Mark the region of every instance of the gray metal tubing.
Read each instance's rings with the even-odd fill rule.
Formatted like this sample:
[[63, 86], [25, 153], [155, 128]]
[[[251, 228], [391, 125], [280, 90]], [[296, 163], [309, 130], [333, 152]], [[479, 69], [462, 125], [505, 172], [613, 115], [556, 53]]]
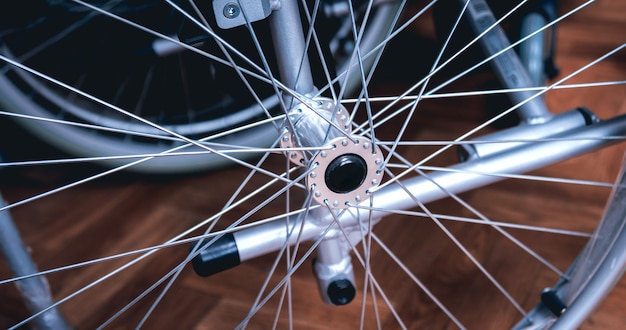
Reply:
[[[520, 88], [535, 87], [536, 85], [527, 73], [526, 69], [513, 49], [509, 49], [496, 57], [490, 61], [494, 71], [505, 88]], [[540, 123], [545, 121], [551, 117], [551, 114], [543, 102], [541, 98], [533, 97], [535, 92], [529, 91], [523, 91], [508, 94], [513, 104], [517, 104], [524, 103], [516, 110], [522, 119], [528, 123]], [[469, 5], [467, 10], [468, 20], [472, 29], [476, 35], [480, 35], [494, 24], [496, 20], [487, 3], [483, 0], [472, 0]], [[479, 42], [488, 57], [493, 55], [510, 46], [510, 43], [500, 25], [494, 27], [481, 38], [480, 37]], [[458, 0], [462, 6], [466, 0]]]
[[[588, 152], [619, 142], [612, 139], [602, 139], [607, 136], [618, 136], [626, 134], [626, 114], [600, 123], [579, 128], [553, 136], [552, 138], [561, 140], [552, 140], [548, 142], [531, 142], [512, 149], [464, 163], [459, 164], [449, 167], [454, 172], [446, 171], [429, 173], [427, 177], [419, 176], [403, 181], [403, 185], [422, 203], [427, 203], [447, 197], [449, 193], [457, 194], [502, 180], [501, 177], [475, 173], [525, 173]], [[401, 187], [386, 186], [390, 189], [382, 189], [374, 195], [374, 208], [409, 209], [416, 206], [414, 201]]]
[[[0, 211], [0, 249], [12, 272], [16, 277], [29, 275], [37, 273], [38, 271], [27, 250], [16, 227], [15, 226], [8, 210]], [[18, 281], [15, 283], [27, 307], [32, 314], [37, 313], [51, 306], [54, 302], [50, 293], [48, 284], [43, 276], [35, 276]], [[52, 308], [47, 311], [33, 320], [33, 326], [37, 329], [48, 329], [53, 330], [70, 329], [61, 313], [56, 308]], [[0, 207], [6, 206], [0, 195]]]
[[[525, 67], [532, 82], [537, 86], [543, 85], [544, 81], [544, 58], [545, 60], [544, 40], [546, 31], [542, 31], [524, 42], [520, 46], [520, 59]], [[527, 36], [543, 27], [546, 23], [544, 17], [538, 13], [532, 12], [523, 19], [521, 26], [521, 37]]]
[[[544, 123], [531, 125], [527, 124], [521, 124], [515, 127], [489, 134], [489, 135], [476, 138], [477, 144], [468, 144], [460, 146], [462, 150], [461, 155], [462, 160], [478, 157], [483, 157], [492, 153], [496, 153], [523, 144], [530, 140], [533, 140], [549, 138], [559, 133], [590, 124], [598, 121], [594, 114], [586, 109], [582, 108], [564, 112], [554, 116], [549, 120]], [[525, 142], [502, 142], [505, 141], [515, 141], [517, 140]], [[484, 143], [491, 141], [495, 143]]]
[[[408, 195], [402, 186], [391, 184], [374, 193], [373, 204], [375, 209], [405, 210], [417, 207], [415, 200], [427, 203], [448, 197], [450, 193], [457, 194], [474, 189], [502, 180], [504, 178], [479, 173], [504, 173], [511, 174], [528, 172], [588, 152], [617, 143], [618, 140], [602, 139], [601, 137], [626, 135], [626, 114], [606, 121], [572, 130], [554, 136], [554, 138], [571, 139], [581, 139], [572, 141], [557, 141], [529, 143], [482, 158], [472, 160], [449, 167], [449, 171], [430, 172], [427, 177], [419, 176], [403, 180], [402, 184], [413, 196]], [[278, 250], [283, 246], [287, 238], [287, 228], [284, 221], [275, 221], [270, 223], [234, 233], [241, 261], [246, 260]], [[310, 213], [302, 226], [302, 218], [291, 219], [291, 228], [293, 232], [289, 239], [289, 244], [294, 244], [299, 240], [314, 240], [325, 234], [326, 229], [334, 222], [333, 216], [323, 207], [318, 207]], [[369, 213], [348, 209], [337, 217], [344, 227], [356, 227], [357, 224], [369, 221]], [[372, 217], [376, 221], [390, 213], [383, 211], [374, 211]], [[326, 235], [342, 235], [342, 233], [334, 226]], [[303, 232], [299, 233], [301, 227]]]
[[303, 32], [298, 3], [296, 0], [281, 0], [279, 9], [275, 10], [269, 17], [272, 37], [277, 61], [279, 65], [280, 75], [282, 83], [288, 87], [302, 94], [310, 93], [314, 91], [314, 86], [310, 66], [305, 47], [305, 36]]

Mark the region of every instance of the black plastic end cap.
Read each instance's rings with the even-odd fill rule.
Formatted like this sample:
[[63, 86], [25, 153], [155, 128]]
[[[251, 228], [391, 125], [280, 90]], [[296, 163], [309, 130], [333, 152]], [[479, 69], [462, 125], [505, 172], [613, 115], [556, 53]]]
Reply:
[[[232, 233], [228, 233], [218, 239], [209, 246], [203, 249], [197, 256], [192, 259], [192, 265], [195, 272], [200, 276], [206, 277], [234, 267], [240, 264], [240, 258], [234, 236]], [[202, 249], [211, 239], [204, 239], [191, 246], [192, 252], [197, 246]]]
[[351, 302], [354, 298], [356, 294], [356, 289], [350, 280], [346, 279], [339, 279], [330, 283], [327, 290], [327, 293], [330, 300], [334, 305], [345, 305]]
[[343, 194], [351, 192], [360, 187], [363, 183], [367, 175], [368, 170], [366, 161], [361, 156], [354, 154], [346, 154], [338, 157], [329, 164], [325, 172], [325, 183], [330, 190], [336, 193]]
[[550, 289], [544, 289], [541, 294], [541, 301], [554, 315], [558, 317], [562, 315], [567, 310], [567, 306], [561, 301], [556, 292]]

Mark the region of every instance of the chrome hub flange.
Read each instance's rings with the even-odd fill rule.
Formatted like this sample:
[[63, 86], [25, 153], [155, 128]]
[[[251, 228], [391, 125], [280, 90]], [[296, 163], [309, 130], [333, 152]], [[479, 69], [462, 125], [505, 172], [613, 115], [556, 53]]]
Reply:
[[307, 166], [312, 169], [306, 178], [306, 185], [312, 190], [315, 201], [323, 205], [327, 204], [333, 208], [346, 208], [351, 204], [356, 204], [369, 197], [370, 190], [380, 184], [382, 177], [381, 165], [383, 161], [383, 156], [380, 149], [367, 138], [351, 134], [348, 111], [341, 105], [328, 98], [314, 98], [299, 104], [289, 111], [288, 115], [289, 119], [286, 123], [280, 140], [280, 144], [289, 160], [298, 166]]
[[349, 124], [349, 118], [347, 110], [340, 104], [335, 103], [330, 99], [321, 97], [308, 100], [308, 102], [299, 104], [288, 112], [290, 125], [285, 125], [280, 141], [280, 145], [283, 149], [303, 147], [313, 149], [308, 151], [298, 150], [286, 151], [285, 154], [294, 164], [304, 167], [317, 151], [316, 149], [327, 144], [325, 142], [341, 136], [347, 136], [351, 133], [351, 128]]
[[383, 156], [378, 146], [372, 146], [371, 141], [365, 138], [353, 136], [349, 138], [345, 137], [336, 138], [327, 144], [332, 148], [318, 152], [312, 161], [314, 168], [308, 175], [306, 179], [307, 187], [313, 190], [313, 198], [320, 204], [327, 204], [331, 207], [342, 209], [361, 202], [369, 197], [371, 190], [379, 185], [384, 172], [380, 169], [383, 161]]

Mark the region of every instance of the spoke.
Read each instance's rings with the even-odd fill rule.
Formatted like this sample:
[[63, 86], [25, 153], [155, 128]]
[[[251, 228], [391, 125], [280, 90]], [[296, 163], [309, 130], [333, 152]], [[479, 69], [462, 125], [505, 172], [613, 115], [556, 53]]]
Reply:
[[[193, 258], [200, 254], [202, 250], [210, 246], [222, 236], [215, 236], [201, 247], [196, 246], [192, 252], [188, 255], [186, 259], [143, 292], [119, 311], [102, 325], [103, 327], [110, 323], [133, 306], [169, 278], [171, 279], [167, 286], [161, 293], [144, 317], [142, 321], [143, 323], [162, 298], [185, 265], [189, 263]], [[307, 172], [300, 175], [298, 179], [285, 186], [261, 203], [253, 208], [244, 215], [228, 226], [228, 229], [240, 227], [238, 226], [268, 204], [280, 196], [308, 174]], [[258, 193], [269, 188], [270, 184], [267, 184], [231, 205], [228, 203], [219, 216], [215, 216], [211, 218], [211, 228], [215, 225], [217, 220], [228, 211], [241, 204], [242, 200], [247, 200]], [[206, 220], [170, 240], [174, 241], [189, 234], [194, 230], [209, 222]], [[243, 188], [246, 182], [245, 180], [235, 194], [230, 198], [232, 203], [236, 196]], [[273, 180], [269, 183], [273, 184], [277, 182]]]
[[[514, 88], [503, 88], [486, 90], [466, 91], [439, 93], [431, 93], [425, 94], [420, 97], [422, 99], [435, 99], [452, 98], [474, 96], [484, 96], [500, 94], [507, 94], [519, 92], [536, 91], [541, 91], [546, 87], [540, 86], [536, 87]], [[604, 81], [570, 84], [563, 84], [558, 86], [554, 86], [554, 90], [579, 88], [602, 87], [621, 85], [626, 85], [626, 80], [616, 80], [614, 81]], [[398, 99], [404, 101], [415, 101], [419, 96], [411, 95], [407, 95], [399, 99], [397, 96], [390, 96], [386, 97], [382, 96], [375, 97], [369, 96], [369, 102], [389, 102]], [[351, 99], [347, 98], [340, 101], [344, 104], [355, 103], [365, 101], [361, 98]]]
[[[137, 328], [141, 328], [152, 312], [158, 305], [180, 274], [183, 268], [186, 263], [182, 263], [179, 269], [171, 277], [166, 286], [152, 304], [150, 309], [145, 314]], [[222, 209], [224, 211], [229, 210], [231, 206], [257, 172], [256, 170], [251, 170], [230, 198]], [[205, 235], [210, 234], [221, 217], [219, 217], [210, 223], [204, 233]], [[202, 251], [197, 244], [192, 249], [189, 254], [195, 256]], [[134, 305], [134, 303], [129, 303], [126, 307], [121, 310], [112, 318], [109, 320], [111, 321], [126, 310]], [[255, 167], [258, 168], [266, 161], [269, 154], [265, 154], [257, 163]], [[286, 178], [289, 179], [289, 167], [287, 166], [285, 174]], [[218, 236], [213, 240], [218, 239], [223, 236]], [[135, 301], [139, 301], [141, 298], [137, 297]], [[147, 295], [152, 290], [146, 292]], [[234, 223], [232, 227], [235, 227]], [[207, 243], [208, 246], [211, 243]]]
[[[228, 61], [246, 87], [249, 92], [254, 98], [256, 102], [263, 110], [267, 118], [272, 118], [272, 116], [267, 108], [265, 107], [263, 102], [254, 89], [250, 84], [248, 80], [244, 75], [244, 73], [240, 67], [236, 65], [235, 61], [227, 50], [223, 44], [218, 42], [217, 44], [224, 56], [226, 56]], [[207, 30], [213, 31], [200, 10], [196, 5], [194, 1], [189, 0], [190, 5], [191, 5], [198, 16], [203, 20], [204, 26]], [[274, 125], [278, 130], [278, 125], [274, 123]]]
[[[579, 6], [530, 34], [481, 61], [480, 62], [424, 94], [421, 98], [425, 98], [429, 97], [439, 90], [462, 77], [466, 76], [477, 68], [490, 61], [500, 55], [512, 49], [527, 40], [540, 33], [564, 19], [575, 13], [593, 2], [595, 0], [591, 0]], [[519, 7], [524, 3], [522, 2], [497, 21], [451, 57], [432, 72], [412, 86], [399, 96], [390, 98], [390, 103], [384, 108], [376, 114], [376, 117], [380, 117], [393, 107], [394, 105], [402, 100], [411, 100], [420, 99], [420, 97], [408, 95], [414, 90], [450, 63], [474, 43], [478, 42], [479, 39], [501, 23], [504, 19], [515, 11]], [[408, 106], [406, 106], [389, 115], [385, 118], [377, 121], [378, 126], [401, 113], [405, 111]], [[499, 116], [493, 119], [499, 118], [518, 108], [520, 106], [530, 101], [531, 98], [509, 109]], [[542, 88], [537, 88], [538, 93], [545, 92], [547, 87]], [[357, 128], [362, 129], [364, 124]], [[554, 85], [548, 89], [553, 89]], [[530, 89], [531, 91], [536, 89]]]
[[427, 216], [448, 238], [474, 265], [498, 290], [522, 315], [526, 316], [526, 312], [515, 299], [493, 276], [460, 241], [445, 227], [437, 216], [433, 213], [410, 192], [400, 181], [396, 181], [400, 186], [414, 202]]
[[[626, 136], [611, 136], [597, 137], [592, 136], [588, 137], [565, 137], [549, 138], [527, 139], [517, 138], [513, 139], [491, 140], [480, 140], [480, 139], [452, 141], [444, 140], [411, 141], [407, 140], [398, 142], [398, 145], [409, 146], [444, 146], [451, 145], [455, 146], [464, 145], [487, 144], [527, 143], [556, 142], [570, 141], [570, 142], [594, 140], [626, 140]], [[392, 145], [396, 142], [384, 141], [378, 141], [378, 144], [386, 146]], [[393, 166], [393, 164], [389, 164], [389, 166]]]
[[[398, 28], [393, 31], [393, 26], [399, 19], [401, 15], [401, 10], [398, 11], [393, 21], [394, 23], [391, 27], [387, 37], [365, 55], [361, 58], [367, 59], [376, 54], [375, 63], [373, 67], [375, 68], [382, 54], [381, 50], [386, 46], [388, 42], [394, 38], [401, 32], [410, 27], [413, 22], [423, 14], [427, 12], [427, 10], [437, 2], [437, 0], [432, 0], [429, 4], [424, 7], [421, 11], [414, 15]], [[332, 80], [332, 84], [336, 83], [345, 78], [356, 64], [357, 63], [352, 63], [346, 70], [338, 74], [336, 78]], [[320, 89], [319, 95], [320, 94], [333, 85], [327, 85]], [[404, 6], [407, 1], [403, 0], [400, 8], [404, 8]], [[371, 71], [370, 76], [375, 72]]]
[[[421, 97], [424, 93], [427, 86], [432, 76], [437, 68], [442, 57], [443, 57], [444, 53], [447, 48], [452, 36], [456, 30], [469, 4], [469, 0], [466, 0], [464, 5], [460, 13], [457, 17], [452, 29], [440, 50], [428, 74], [428, 78], [424, 80], [416, 97], [415, 101], [413, 101], [409, 111], [399, 131], [393, 144], [392, 144], [384, 163], [384, 164], [388, 164], [406, 130], [421, 99]], [[373, 130], [373, 122], [369, 123], [371, 130]]]
[[[368, 1], [364, 13], [357, 10], [349, 0], [347, 23], [356, 45], [345, 71], [332, 78], [332, 59], [326, 59], [315, 24], [319, 25], [321, 1], [307, 4], [307, 0], [302, 0], [305, 48], [301, 56], [299, 77], [308, 51], [318, 52], [326, 85], [311, 94], [303, 95], [276, 76], [274, 63], [267, 62], [264, 50], [252, 24], [245, 22], [256, 49], [256, 54], [246, 54], [236, 48], [236, 43], [222, 39], [211, 27], [193, 0], [188, 1], [193, 10], [183, 9], [180, 1], [166, 0], [176, 17], [182, 16], [182, 23], [197, 26], [207, 33], [206, 39], [214, 39], [222, 54], [211, 54], [200, 50], [203, 41], [190, 44], [143, 26], [110, 12], [111, 8], [121, 9], [117, 4], [95, 6], [84, 0], [74, 0], [86, 8], [83, 20], [77, 21], [20, 58], [29, 57], [56, 43], [96, 15], [103, 14], [155, 36], [158, 41], [175, 44], [182, 50], [193, 52], [219, 64], [232, 68], [265, 115], [265, 119], [198, 139], [176, 131], [173, 126], [159, 124], [140, 117], [150, 77], [146, 76], [143, 90], [139, 89], [135, 109], [121, 108], [83, 92], [78, 88], [26, 67], [23, 61], [0, 55], [0, 59], [8, 63], [1, 69], [12, 74], [20, 69], [69, 91], [68, 95], [58, 94], [71, 102], [80, 102], [82, 97], [140, 123], [139, 132], [53, 118], [44, 118], [0, 111], [0, 116], [9, 116], [93, 130], [170, 142], [177, 145], [162, 152], [139, 152], [130, 154], [36, 160], [0, 161], [0, 167], [33, 166], [110, 161], [124, 162], [122, 165], [0, 208], [0, 212], [115, 173], [156, 158], [213, 155], [250, 169], [247, 176], [219, 211], [179, 234], [159, 244], [47, 270], [30, 275], [1, 280], [0, 284], [15, 283], [20, 280], [128, 257], [134, 258], [60, 300], [52, 306], [22, 321], [12, 328], [20, 327], [50, 309], [62, 304], [163, 249], [197, 242], [190, 253], [173, 268], [120, 309], [99, 327], [106, 327], [153, 291], [158, 296], [136, 326], [142, 327], [165, 296], [184, 267], [207, 246], [224, 235], [275, 221], [284, 221], [287, 238], [277, 254], [246, 316], [238, 328], [245, 328], [256, 313], [270, 301], [279, 303], [272, 323], [276, 328], [285, 316], [293, 328], [292, 276], [316, 249], [326, 234], [342, 233], [350, 245], [351, 251], [364, 270], [360, 319], [360, 327], [365, 328], [366, 302], [371, 298], [378, 328], [383, 326], [377, 303], [386, 303], [401, 328], [407, 327], [373, 274], [372, 249], [380, 248], [415, 284], [426, 295], [460, 328], [465, 328], [420, 280], [399, 257], [372, 232], [372, 226], [379, 221], [378, 215], [397, 214], [423, 218], [438, 227], [450, 240], [522, 315], [526, 313], [520, 305], [487, 269], [491, 264], [482, 265], [470, 249], [449, 231], [451, 221], [491, 227], [559, 275], [560, 271], [505, 230], [511, 229], [588, 238], [591, 234], [570, 230], [513, 223], [517, 220], [494, 221], [445, 188], [430, 180], [473, 215], [469, 217], [442, 215], [433, 212], [419, 200], [420, 193], [407, 191], [405, 179], [410, 175], [430, 176], [424, 171], [441, 172], [460, 172], [477, 175], [599, 187], [613, 187], [609, 183], [586, 180], [521, 174], [468, 171], [428, 165], [432, 159], [455, 146], [494, 143], [536, 143], [562, 141], [609, 140], [626, 140], [625, 136], [611, 136], [599, 138], [566, 138], [516, 139], [492, 141], [479, 138], [472, 141], [468, 139], [494, 121], [551, 90], [624, 85], [626, 80], [568, 84], [563, 82], [625, 48], [624, 44], [557, 82], [545, 87], [537, 87], [472, 91], [440, 92], [462, 75], [456, 76], [433, 88], [430, 79], [528, 0], [524, 0], [511, 11], [444, 63], [439, 63], [452, 33], [445, 42], [428, 74], [398, 96], [372, 96], [368, 87], [387, 44], [437, 1], [432, 2], [398, 28], [393, 27], [400, 17], [398, 13], [381, 43], [366, 53], [360, 46], [373, 6], [381, 3], [376, 0]], [[377, 146], [389, 151], [383, 165], [391, 178], [371, 191], [369, 204], [350, 205], [349, 211], [335, 211], [328, 205], [311, 205], [312, 195], [302, 180], [313, 168], [296, 167], [286, 159], [284, 169], [275, 171], [264, 160], [272, 154], [301, 151], [308, 155], [332, 147], [288, 148], [239, 146], [220, 142], [219, 138], [268, 124], [278, 129], [291, 125], [287, 114], [290, 109], [285, 100], [304, 102], [325, 92], [330, 94], [337, 106], [354, 104], [349, 123], [354, 127], [351, 139], [359, 135], [371, 137], [372, 151]], [[406, 141], [404, 136], [421, 100], [517, 93], [523, 91], [535, 94], [452, 141]], [[407, 192], [406, 204], [413, 200], [420, 209], [416, 211], [375, 208], [375, 192], [393, 183]], [[327, 208], [333, 220], [307, 251], [301, 251], [301, 235], [312, 211], [321, 207]], [[438, 146], [437, 151], [418, 161], [409, 163], [398, 153], [402, 146]], [[513, 47], [541, 32], [593, 2], [587, 2], [462, 73], [466, 74]], [[382, 135], [379, 129], [398, 116], [406, 117], [394, 136], [382, 141], [375, 134]], [[356, 246], [353, 228], [343, 228], [342, 221], [347, 212], [355, 212], [362, 248]], [[271, 105], [255, 92], [252, 83], [255, 79], [271, 87], [275, 95]], [[348, 79], [358, 80], [363, 87], [355, 99], [343, 99]], [[293, 188], [305, 194], [306, 200], [296, 211], [291, 208]], [[277, 200], [285, 202], [285, 208], [271, 216], [263, 214], [269, 203]], [[213, 230], [217, 223], [231, 213], [242, 214], [223, 230]], [[260, 162], [249, 162], [238, 159], [243, 153], [264, 156]], [[260, 174], [263, 178], [250, 194], [245, 186]], [[387, 102], [381, 111], [372, 112], [373, 102]], [[276, 116], [274, 109], [279, 102], [283, 113]], [[363, 115], [363, 122], [354, 123], [355, 115]], [[113, 93], [121, 94], [125, 87], [123, 83]], [[318, 114], [333, 127], [338, 129], [337, 124]], [[207, 227], [202, 235], [188, 236]], [[252, 202], [262, 196], [263, 203]], [[372, 59], [374, 63], [371, 70], [367, 67]], [[293, 244], [294, 229], [298, 237]], [[262, 64], [256, 58], [257, 53], [261, 58]], [[275, 287], [270, 283], [279, 280]]]
[[338, 217], [342, 214], [337, 215], [331, 207], [328, 201], [325, 199], [325, 205], [333, 219], [333, 221], [330, 225], [335, 224], [338, 229], [340, 230], [344, 237], [351, 250], [358, 261], [365, 271], [366, 275], [369, 279], [375, 286], [378, 292], [385, 302], [390, 310], [392, 314], [398, 323], [403, 329], [407, 329], [402, 320], [393, 306], [393, 305], [387, 296], [384, 291], [375, 278], [371, 273], [371, 268], [366, 266], [366, 263], [361, 255], [361, 253], [356, 249], [355, 245], [351, 242], [349, 234], [341, 223]]
[[[582, 67], [543, 89], [520, 103], [511, 107], [500, 114], [468, 131], [468, 132], [453, 140], [455, 142], [465, 140], [476, 133], [502, 117], [518, 108], [531, 100], [541, 96], [550, 90], [555, 86], [559, 85], [563, 82], [568, 80], [614, 54], [626, 48], [626, 43], [625, 43], [608, 52], [595, 60]], [[375, 190], [380, 189], [398, 180], [410, 173], [416, 168], [422, 166], [427, 162], [454, 146], [454, 144], [449, 144], [432, 153], [421, 161], [415, 164], [392, 179], [376, 187]]]
[[419, 174], [430, 180], [433, 184], [437, 185], [439, 189], [443, 190], [446, 194], [483, 221], [488, 224], [502, 235], [548, 268], [561, 277], [563, 277], [563, 272], [561, 271], [547, 260], [523, 243], [509, 233], [493, 223], [490, 219], [455, 194], [446, 189], [420, 170], [418, 170]]
[[448, 172], [459, 172], [477, 174], [488, 176], [492, 176], [513, 179], [540, 181], [552, 183], [560, 183], [578, 185], [584, 185], [598, 187], [612, 188], [614, 185], [613, 183], [596, 181], [555, 177], [549, 177], [534, 175], [530, 175], [507, 173], [492, 173], [475, 171], [465, 170], [461, 171], [457, 169], [429, 166], [421, 166], [415, 170], [447, 171]]
[[[320, 5], [321, 1], [316, 0], [312, 11], [313, 15], [312, 17], [307, 5], [306, 0], [302, 0], [302, 4], [301, 8], [303, 8], [306, 18], [309, 23], [308, 28], [307, 39], [305, 43], [305, 49], [308, 49], [312, 39], [314, 43], [317, 54], [319, 56], [327, 86], [332, 86], [332, 82], [331, 71], [328, 65], [329, 60], [323, 52], [324, 48], [320, 42], [316, 29], [314, 28], [314, 24], [320, 11]], [[336, 93], [334, 88], [329, 88], [333, 101], [337, 104], [339, 104], [339, 99]], [[306, 57], [306, 54], [302, 55]]]
[[[434, 93], [446, 86], [452, 82], [455, 81], [495, 58], [524, 42], [553, 26], [566, 18], [581, 10], [595, 1], [596, 0], [590, 0], [564, 14], [552, 21], [544, 25], [539, 29], [531, 33], [508, 46], [501, 50], [488, 57], [466, 70], [458, 74], [454, 77], [443, 83], [438, 86], [430, 91], [429, 90], [429, 94]], [[495, 23], [496, 25], [500, 24], [501, 20], [500, 20]], [[491, 28], [486, 31], [487, 33]], [[485, 34], [484, 32], [481, 36]]]
[[[109, 255], [105, 257], [96, 258], [86, 261], [50, 269], [27, 275], [0, 280], [0, 285], [12, 283], [34, 277], [47, 275], [55, 273], [79, 268], [103, 262], [109, 261], [156, 250], [160, 250], [165, 248], [188, 244], [225, 235], [226, 234], [255, 227], [264, 224], [283, 219], [290, 216], [297, 216], [307, 211], [302, 209], [293, 211], [288, 214], [283, 214], [272, 217], [254, 221], [253, 223], [239, 225], [235, 228], [226, 229], [209, 233], [208, 234], [179, 239], [174, 241], [156, 245], [116, 254]], [[312, 210], [318, 207], [311, 207]]]
[[[372, 230], [374, 221], [372, 212], [368, 210], [368, 214], [367, 227], [365, 233], [363, 231], [363, 225], [359, 223], [359, 228], [361, 235], [361, 241], [363, 248], [363, 252], [365, 259], [365, 272], [363, 290], [363, 296], [361, 304], [361, 311], [360, 328], [363, 329], [365, 322], [366, 304], [369, 285], [372, 286], [370, 291], [373, 304], [374, 313], [378, 328], [381, 329], [381, 323], [379, 313], [376, 302], [376, 293], [372, 285], [369, 280], [372, 272], [371, 265]], [[370, 195], [369, 202], [370, 209], [373, 205], [373, 195]], [[357, 215], [358, 220], [362, 218]], [[358, 208], [356, 212], [359, 212]]]
[[[563, 276], [563, 272], [557, 268], [540, 255], [499, 226], [493, 224], [493, 221], [484, 215], [475, 208], [441, 185], [420, 169], [416, 169], [416, 171], [420, 176], [424, 177], [436, 186], [448, 196], [455, 200], [459, 204], [479, 218], [484, 222], [488, 224], [492, 224], [492, 228], [494, 229], [509, 240], [548, 268], [561, 277]], [[410, 167], [410, 163], [400, 155], [394, 155], [399, 159]], [[403, 187], [405, 191], [413, 196], [407, 188]], [[465, 173], [469, 173], [469, 171], [462, 171]], [[411, 198], [417, 200], [416, 196]], [[428, 213], [430, 211], [424, 210]]]
[[[191, 45], [187, 44], [169, 36], [150, 29], [142, 25], [126, 19], [111, 12], [84, 2], [79, 0], [71, 0], [103, 15], [110, 17], [123, 23], [155, 36], [156, 37], [172, 43], [219, 63], [228, 66], [232, 66], [229, 61], [203, 51]], [[168, 2], [184, 16], [199, 27], [209, 34], [217, 43], [225, 46], [232, 52], [241, 58], [254, 68], [258, 72], [256, 73], [248, 70], [240, 66], [237, 66], [238, 69], [250, 76], [261, 81], [272, 83], [267, 77], [263, 75], [264, 71], [253, 62], [231, 45], [205, 26], [176, 5], [168, 1]]]
[[279, 283], [275, 285], [273, 289], [269, 291], [265, 297], [261, 300], [258, 303], [248, 314], [237, 327], [236, 329], [241, 329], [245, 327], [253, 316], [268, 302], [270, 298], [274, 296], [279, 289], [287, 282], [287, 278], [290, 278], [311, 255], [322, 241], [323, 239], [333, 227], [333, 223], [330, 223], [313, 243], [312, 245], [303, 255], [298, 261], [299, 262], [294, 263], [292, 268], [288, 270], [283, 278]]
[[[462, 48], [450, 57], [450, 58], [433, 70], [423, 78], [405, 91], [376, 114], [375, 117], [377, 118], [384, 114], [393, 107], [401, 100], [433, 77], [437, 73], [447, 66], [455, 59], [467, 50], [471, 46], [478, 42], [481, 38], [495, 28], [509, 16], [515, 12], [528, 0], [524, 0], [508, 12], [477, 36], [468, 43]], [[364, 123], [356, 129], [362, 130], [366, 123]], [[383, 121], [389, 120], [387, 119]]]
[[[285, 241], [282, 247], [279, 251], [272, 266], [251, 307], [249, 311], [249, 315], [257, 312], [252, 312], [259, 308], [263, 298], [263, 293], [266, 291], [271, 279], [274, 275], [280, 259], [284, 252], [288, 252], [286, 257], [288, 266], [286, 272], [288, 274], [296, 271], [297, 252], [301, 242], [301, 236], [305, 224], [311, 211], [312, 194], [310, 191], [307, 195], [307, 199], [304, 204], [303, 212], [299, 215], [302, 219], [294, 245], [294, 250], [289, 256], [289, 242], [295, 228], [295, 224], [291, 226], [288, 221], [289, 217], [285, 217], [287, 227], [286, 228], [287, 233]], [[281, 300], [277, 309], [275, 324], [276, 324], [280, 310], [282, 306], [283, 296], [281, 296]], [[285, 275], [286, 280], [286, 286], [289, 286], [291, 281], [291, 275]], [[291, 306], [288, 307], [290, 311], [289, 316], [291, 321]], [[289, 304], [291, 305], [291, 300], [289, 300]]]
[[406, 275], [410, 277], [413, 282], [443, 311], [460, 329], [466, 329], [455, 316], [447, 308], [428, 288], [425, 284], [418, 279], [415, 275], [384, 243], [378, 236], [372, 233], [371, 235], [376, 242], [385, 252], [402, 270]]
[[[370, 16], [369, 14], [372, 9], [373, 2], [369, 2], [364, 15], [364, 19], [359, 30], [356, 26], [356, 22], [353, 5], [351, 0], [348, 0], [349, 15], [351, 24], [351, 28], [355, 42], [354, 50], [352, 55], [350, 58], [349, 68], [353, 67], [353, 62], [356, 60], [358, 66], [357, 71], [362, 85], [361, 92], [364, 96], [368, 122], [372, 123], [372, 112], [370, 103], [367, 101], [369, 96], [368, 89], [368, 82], [365, 76], [365, 68], [363, 64], [363, 60], [360, 49], [364, 31]], [[350, 70], [348, 70], [348, 74], [345, 75], [343, 86], [347, 86], [347, 81], [350, 77]], [[346, 88], [342, 88], [340, 94], [340, 98], [342, 98]], [[373, 127], [370, 131], [371, 136], [376, 137]], [[372, 143], [372, 151], [373, 153], [376, 149], [375, 143]], [[375, 139], [371, 140], [375, 142]]]
[[[450, 221], [461, 222], [491, 226], [496, 226], [506, 228], [516, 229], [546, 233], [571, 236], [576, 237], [582, 237], [586, 238], [591, 237], [590, 233], [569, 230], [544, 227], [505, 222], [495, 221], [485, 222], [484, 220], [472, 218], [433, 213], [437, 219]], [[428, 213], [415, 211], [372, 207], [366, 207], [362, 205], [350, 205], [354, 208], [380, 212], [388, 214], [409, 215], [409, 216], [427, 218], [429, 217]]]
[[[47, 191], [24, 199], [2, 207], [0, 211], [7, 210], [57, 193], [76, 186], [116, 173], [149, 160], [154, 158], [149, 157], [147, 158], [143, 158], [99, 173], [73, 182]], [[260, 168], [258, 168], [245, 162], [237, 160], [236, 162], [245, 166], [267, 175], [277, 180], [288, 182], [290, 181], [267, 170]], [[173, 152], [182, 148], [187, 147], [187, 145], [185, 145], [162, 152], [162, 154], [166, 154], [170, 152]], [[236, 159], [229, 156], [226, 158]], [[224, 156], [222, 153], [216, 153]]]

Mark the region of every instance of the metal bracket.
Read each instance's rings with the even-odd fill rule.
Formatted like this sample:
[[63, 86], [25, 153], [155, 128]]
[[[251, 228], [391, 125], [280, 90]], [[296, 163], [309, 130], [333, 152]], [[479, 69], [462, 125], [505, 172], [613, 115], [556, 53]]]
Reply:
[[213, 9], [218, 26], [223, 29], [228, 29], [239, 26], [246, 25], [248, 21], [249, 23], [265, 19], [270, 15], [272, 11], [280, 9], [280, 0], [213, 0]]

